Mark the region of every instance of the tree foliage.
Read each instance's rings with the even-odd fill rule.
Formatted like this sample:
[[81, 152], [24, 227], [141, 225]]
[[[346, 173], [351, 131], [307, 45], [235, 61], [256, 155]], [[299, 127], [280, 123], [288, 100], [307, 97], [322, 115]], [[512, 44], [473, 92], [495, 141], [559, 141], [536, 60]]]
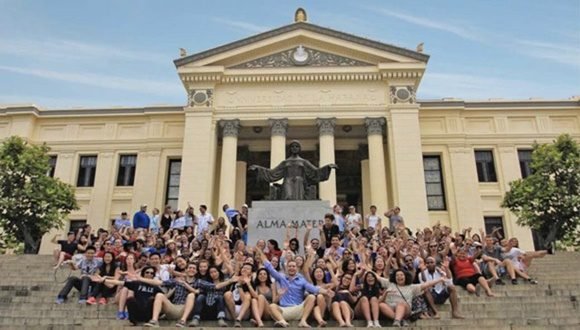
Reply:
[[0, 147], [0, 237], [7, 242], [24, 242], [25, 246], [24, 253], [37, 253], [43, 235], [54, 228], [63, 228], [65, 217], [73, 210], [78, 209], [74, 193], [74, 187], [48, 175], [49, 165], [48, 147], [44, 145], [32, 145], [19, 137], [14, 136], [5, 140]]
[[519, 217], [518, 224], [527, 226], [537, 231], [542, 244], [545, 246], [557, 240], [561, 240], [570, 244], [577, 245], [580, 232], [580, 152], [579, 144], [568, 135], [563, 133], [553, 144], [534, 144], [531, 164], [532, 174], [524, 179], [519, 179], [510, 183], [510, 190], [504, 197], [502, 207], [506, 207]]

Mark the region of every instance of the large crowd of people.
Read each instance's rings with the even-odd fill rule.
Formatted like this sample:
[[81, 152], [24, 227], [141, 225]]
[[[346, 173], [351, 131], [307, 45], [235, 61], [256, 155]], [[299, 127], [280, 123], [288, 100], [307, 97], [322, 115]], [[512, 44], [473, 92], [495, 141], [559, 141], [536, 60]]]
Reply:
[[107, 229], [93, 230], [89, 224], [59, 241], [56, 236], [52, 241], [60, 246], [54, 251], [55, 271], [64, 266], [80, 270], [80, 276], [70, 276], [55, 300], [59, 304], [65, 303], [72, 288], [78, 289], [78, 304], [116, 304], [117, 318], [150, 327], [157, 327], [161, 318], [175, 321], [177, 327], [200, 326], [200, 320], [216, 320], [221, 327], [241, 327], [245, 321], [264, 328], [264, 320], [272, 320], [277, 327], [289, 327], [289, 321], [298, 321], [298, 327], [324, 326], [331, 317], [341, 327], [352, 327], [354, 319], [365, 320], [368, 327], [381, 327], [381, 322], [392, 321], [393, 326], [405, 326], [418, 319], [439, 318], [438, 306], [450, 300], [452, 318], [463, 318], [457, 292], [464, 289], [470, 294], [494, 297], [494, 285], [505, 285], [504, 279], [513, 285], [521, 283], [537, 284], [526, 272], [533, 259], [546, 255], [546, 251], [524, 251], [518, 247], [518, 238], [503, 238], [497, 229], [487, 233], [466, 228], [454, 233], [450, 227], [438, 224], [414, 231], [410, 230], [398, 206], [379, 215], [374, 205], [364, 217], [351, 205], [346, 213], [337, 204], [318, 227], [307, 226], [303, 237], [297, 237], [298, 228], [288, 228], [285, 241], [261, 239], [253, 246], [247, 246], [248, 208], [245, 204], [239, 210], [223, 205], [224, 217], [214, 218], [203, 204], [196, 210], [190, 204], [184, 212], [166, 206], [162, 213], [156, 208], [149, 214], [145, 204], [130, 219], [125, 212]]

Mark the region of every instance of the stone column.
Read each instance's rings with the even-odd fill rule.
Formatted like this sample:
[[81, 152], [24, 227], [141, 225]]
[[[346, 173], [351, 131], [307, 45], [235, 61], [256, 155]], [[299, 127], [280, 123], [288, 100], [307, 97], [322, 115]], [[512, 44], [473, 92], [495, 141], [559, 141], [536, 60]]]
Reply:
[[476, 170], [474, 153], [473, 149], [467, 146], [450, 146], [449, 151], [451, 172], [456, 204], [455, 204], [457, 219], [451, 219], [451, 224], [454, 231], [469, 227], [476, 231], [484, 226], [483, 214], [479, 189], [479, 184]]
[[[335, 163], [335, 153], [334, 134], [336, 122], [336, 118], [319, 118], [316, 122], [319, 129], [319, 150], [320, 166], [322, 166]], [[319, 182], [319, 198], [322, 200], [328, 200], [331, 205], [335, 205], [337, 196], [336, 183], [336, 175], [335, 171], [332, 171], [328, 180], [324, 182]]]
[[235, 196], [236, 194], [235, 201], [235, 207], [239, 209], [246, 201], [246, 195], [247, 161], [236, 161], [236, 179]]
[[392, 146], [389, 157], [393, 159], [391, 168], [393, 180], [396, 181], [394, 192], [396, 196], [393, 199], [397, 205], [401, 208], [403, 217], [408, 220], [405, 224], [411, 228], [424, 228], [430, 224], [428, 212], [422, 155], [422, 148], [419, 121], [419, 112], [417, 104], [398, 104], [390, 106], [390, 120], [388, 141]]
[[[368, 143], [369, 165], [369, 173], [370, 191], [371, 198], [370, 201], [371, 205], [376, 205], [379, 214], [381, 214], [387, 210], [387, 196], [386, 177], [385, 160], [383, 144], [383, 128], [386, 122], [385, 118], [381, 117], [376, 118], [366, 118], [364, 123], [366, 128]], [[382, 224], [386, 226], [386, 222]]]
[[[499, 172], [503, 177], [502, 197], [509, 189], [509, 183], [517, 179], [521, 179], [521, 173], [517, 151], [514, 145], [504, 145], [498, 147], [499, 153]], [[507, 237], [517, 237], [521, 248], [525, 250], [532, 251], [534, 250], [534, 246], [531, 231], [529, 228], [520, 226], [516, 223], [517, 217], [507, 209], [505, 209], [504, 216], [504, 225], [507, 227], [505, 232]]]
[[356, 210], [363, 216], [367, 214], [371, 204], [371, 188], [369, 171], [370, 171], [369, 163], [368, 146], [365, 144], [359, 144], [358, 152], [358, 156], [360, 160], [361, 172], [361, 183], [362, 203], [361, 208]]
[[240, 124], [239, 120], [235, 119], [233, 120], [223, 120], [218, 123], [222, 129], [222, 150], [219, 192], [219, 204], [218, 206], [220, 210], [225, 203], [232, 207], [235, 207], [236, 182], [237, 170], [237, 143]]
[[148, 151], [143, 151], [138, 153], [134, 185], [133, 188], [133, 197], [132, 206], [134, 210], [137, 210], [141, 204], [146, 204], [150, 205], [147, 211], [151, 212], [153, 208], [157, 207], [161, 210], [160, 199], [157, 192], [160, 172], [159, 174], [161, 150], [152, 150]]
[[286, 158], [286, 137], [288, 126], [288, 120], [286, 117], [281, 119], [269, 119], [269, 123], [271, 127], [271, 142], [270, 169], [275, 167]]
[[211, 107], [199, 107], [195, 109], [191, 107], [184, 108], [185, 114], [185, 123], [182, 152], [182, 162], [180, 179], [179, 200], [180, 207], [185, 207], [188, 200], [194, 205], [204, 204], [208, 205], [210, 211], [217, 215], [218, 213], [211, 209], [215, 202], [214, 195], [216, 164], [217, 142], [217, 132], [218, 128], [213, 119], [213, 111]]
[[[95, 175], [94, 186], [91, 193], [91, 200], [86, 214], [91, 216], [86, 221], [94, 228], [108, 228], [111, 215], [110, 213], [112, 192], [115, 180], [116, 180], [116, 175], [112, 175], [112, 173], [117, 173], [115, 166], [116, 162], [114, 157], [119, 157], [112, 151], [105, 151], [98, 154], [96, 171]], [[137, 210], [128, 210], [129, 213]]]

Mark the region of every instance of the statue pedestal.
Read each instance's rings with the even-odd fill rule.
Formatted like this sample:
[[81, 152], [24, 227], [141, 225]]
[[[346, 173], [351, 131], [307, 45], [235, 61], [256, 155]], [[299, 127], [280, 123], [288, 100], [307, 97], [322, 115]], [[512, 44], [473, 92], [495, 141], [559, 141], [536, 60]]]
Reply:
[[[298, 239], [300, 243], [300, 251], [303, 252], [303, 238], [308, 224], [313, 225], [313, 230], [311, 231], [310, 238], [318, 238], [319, 234], [318, 225], [324, 223], [324, 215], [332, 212], [329, 201], [313, 200], [295, 201], [254, 201], [249, 209], [248, 218], [248, 245], [255, 246], [256, 242], [261, 239], [266, 240], [273, 239], [277, 240], [281, 249], [283, 249], [283, 243], [285, 239], [287, 228], [292, 225], [298, 225]], [[291, 229], [291, 234], [290, 239], [294, 237], [295, 229]]]

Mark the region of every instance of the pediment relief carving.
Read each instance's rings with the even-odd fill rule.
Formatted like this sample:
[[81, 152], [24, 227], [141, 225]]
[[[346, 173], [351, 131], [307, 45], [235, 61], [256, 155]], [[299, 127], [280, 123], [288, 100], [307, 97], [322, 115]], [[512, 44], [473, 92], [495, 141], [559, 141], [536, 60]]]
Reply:
[[373, 64], [346, 57], [301, 46], [290, 49], [233, 66], [232, 69], [274, 68], [309, 66], [316, 67], [335, 67], [358, 66], [373, 66]]

